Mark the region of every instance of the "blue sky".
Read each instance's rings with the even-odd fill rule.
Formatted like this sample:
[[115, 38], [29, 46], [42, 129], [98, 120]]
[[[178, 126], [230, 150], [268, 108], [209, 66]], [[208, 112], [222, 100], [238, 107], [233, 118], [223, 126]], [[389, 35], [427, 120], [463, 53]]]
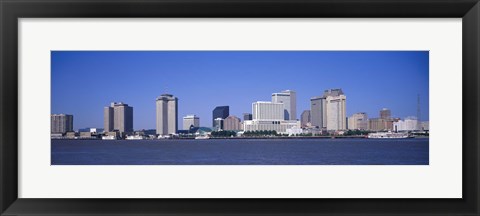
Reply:
[[230, 114], [242, 118], [242, 113], [251, 112], [251, 104], [255, 101], [270, 101], [272, 93], [290, 89], [297, 92], [297, 119], [302, 111], [310, 108], [310, 98], [322, 95], [324, 90], [331, 88], [342, 88], [347, 98], [347, 116], [360, 112], [367, 112], [369, 117], [378, 117], [380, 108], [390, 108], [393, 116], [402, 118], [417, 115], [417, 95], [420, 95], [422, 121], [428, 120], [429, 112], [429, 56], [428, 51], [51, 51], [52, 79], [52, 113], [74, 114], [74, 128], [96, 127], [103, 128], [103, 108], [114, 101], [123, 101], [134, 108], [134, 130], [155, 128], [155, 98], [164, 93], [170, 93], [179, 98], [179, 130], [182, 126], [182, 117], [188, 114], [194, 114], [200, 117], [201, 126], [211, 126], [212, 110], [217, 106], [230, 105]]

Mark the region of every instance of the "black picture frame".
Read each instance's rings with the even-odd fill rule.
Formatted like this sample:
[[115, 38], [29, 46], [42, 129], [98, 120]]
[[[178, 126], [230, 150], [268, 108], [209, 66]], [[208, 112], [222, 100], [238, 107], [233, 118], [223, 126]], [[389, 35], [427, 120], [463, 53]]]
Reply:
[[[304, 0], [300, 1], [290, 0], [222, 0], [145, 0], [141, 1], [129, 0], [108, 1], [74, 0], [0, 0], [1, 30], [0, 87], [0, 209], [1, 215], [479, 215], [479, 155], [478, 128], [479, 120], [479, 96], [480, 6], [477, 0]], [[463, 166], [462, 199], [18, 199], [18, 192], [18, 66], [18, 18], [87, 17], [94, 18], [141, 17], [212, 17], [216, 18], [235, 17], [277, 18], [286, 17], [358, 17], [381, 18], [389, 17], [434, 18], [453, 17], [462, 18], [462, 58], [463, 72], [462, 76], [463, 122]]]

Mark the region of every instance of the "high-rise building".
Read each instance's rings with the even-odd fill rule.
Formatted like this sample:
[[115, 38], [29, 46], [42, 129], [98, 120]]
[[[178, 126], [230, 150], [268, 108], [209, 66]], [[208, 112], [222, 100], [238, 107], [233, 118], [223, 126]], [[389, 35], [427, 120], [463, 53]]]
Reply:
[[345, 130], [346, 128], [346, 96], [342, 93], [341, 95], [335, 96], [328, 96], [326, 97], [327, 125], [327, 130]]
[[191, 126], [196, 127], [200, 127], [200, 118], [195, 115], [188, 115], [184, 117], [183, 118], [183, 130], [189, 130]]
[[329, 89], [324, 92], [323, 96], [316, 97], [310, 98], [311, 104], [311, 121], [312, 125], [321, 128], [325, 128], [328, 130], [345, 130], [347, 125], [346, 116], [346, 97], [341, 89]]
[[385, 119], [390, 119], [391, 117], [391, 111], [389, 109], [385, 108], [384, 107], [381, 111], [380, 109], [380, 118]]
[[178, 98], [170, 94], [163, 94], [156, 99], [156, 133], [160, 135], [176, 134], [178, 129]]
[[229, 116], [229, 106], [217, 106], [212, 112], [212, 125], [213, 127], [217, 127], [216, 122], [215, 124], [215, 119], [219, 118], [224, 119]]
[[311, 124], [311, 120], [310, 116], [311, 118], [310, 110], [304, 110], [301, 115], [301, 127], [307, 127], [309, 123], [310, 124]]
[[51, 117], [51, 133], [60, 133], [64, 134], [64, 133], [73, 131], [73, 115], [63, 114], [52, 114]]
[[300, 128], [300, 121], [294, 120], [284, 120], [284, 108], [283, 103], [278, 103], [259, 101], [252, 103], [252, 113], [253, 120], [248, 120], [243, 122], [244, 131], [272, 130], [281, 133], [286, 133], [287, 129], [296, 128]]
[[246, 120], [252, 120], [252, 114], [250, 113], [243, 113], [243, 118], [244, 122]]
[[229, 116], [223, 120], [223, 130], [242, 130], [241, 126], [241, 122], [240, 118], [239, 118], [235, 116]]
[[266, 120], [279, 121], [284, 120], [284, 107], [283, 103], [277, 103], [265, 101], [260, 101], [252, 103], [252, 114], [253, 120]]
[[272, 96], [272, 102], [275, 103], [283, 103], [284, 109], [284, 120], [296, 120], [296, 92], [291, 90], [286, 90], [279, 93], [273, 93]]
[[326, 127], [326, 98], [324, 97], [314, 97], [310, 99], [311, 103], [310, 115], [311, 121], [312, 126], [315, 126], [319, 128], [323, 128]]
[[348, 129], [353, 130], [368, 130], [368, 117], [366, 113], [364, 112], [359, 112], [361, 113], [356, 113], [352, 115], [352, 116], [348, 118]]
[[108, 132], [114, 131], [116, 130], [122, 133], [129, 132], [133, 132], [133, 108], [122, 102], [114, 102], [108, 107], [104, 107], [104, 123], [105, 131]]

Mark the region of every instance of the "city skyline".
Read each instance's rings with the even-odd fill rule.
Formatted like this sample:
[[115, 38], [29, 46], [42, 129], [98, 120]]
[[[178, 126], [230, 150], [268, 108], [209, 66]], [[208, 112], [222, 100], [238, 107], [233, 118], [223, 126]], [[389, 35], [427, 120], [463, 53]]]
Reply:
[[[301, 119], [297, 112], [310, 109], [310, 98], [321, 95], [325, 89], [342, 88], [348, 97], [346, 117], [359, 112], [366, 112], [372, 118], [378, 117], [378, 110], [386, 107], [392, 110], [392, 116], [397, 117], [416, 116], [417, 108], [417, 94], [421, 99], [421, 121], [428, 121], [428, 52], [424, 51], [401, 52], [389, 51], [348, 51], [344, 52], [328, 51], [296, 51], [292, 52], [244, 51], [163, 51], [159, 52], [125, 51], [120, 52], [78, 51], [53, 51], [52, 56], [52, 113], [64, 113], [73, 114], [76, 118], [74, 129], [90, 127], [103, 127], [102, 107], [111, 101], [123, 101], [134, 107], [134, 130], [155, 129], [155, 98], [164, 93], [174, 94], [178, 99], [178, 121], [183, 122], [181, 118], [192, 113], [202, 119], [201, 126], [209, 126], [208, 119], [212, 119], [212, 109], [218, 106], [230, 106], [230, 114], [241, 118], [244, 113], [251, 113], [251, 103], [257, 101], [269, 101], [273, 93], [291, 89], [297, 93], [296, 119]], [[81, 85], [83, 79], [87, 79], [89, 83]]]

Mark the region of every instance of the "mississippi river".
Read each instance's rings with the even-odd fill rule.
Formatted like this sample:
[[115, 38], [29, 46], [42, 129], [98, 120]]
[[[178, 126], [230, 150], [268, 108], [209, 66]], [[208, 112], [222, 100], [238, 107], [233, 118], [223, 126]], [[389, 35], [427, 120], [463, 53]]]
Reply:
[[58, 165], [429, 165], [429, 138], [417, 138], [415, 139], [302, 139], [251, 139], [187, 140], [52, 140], [51, 153], [51, 165]]

